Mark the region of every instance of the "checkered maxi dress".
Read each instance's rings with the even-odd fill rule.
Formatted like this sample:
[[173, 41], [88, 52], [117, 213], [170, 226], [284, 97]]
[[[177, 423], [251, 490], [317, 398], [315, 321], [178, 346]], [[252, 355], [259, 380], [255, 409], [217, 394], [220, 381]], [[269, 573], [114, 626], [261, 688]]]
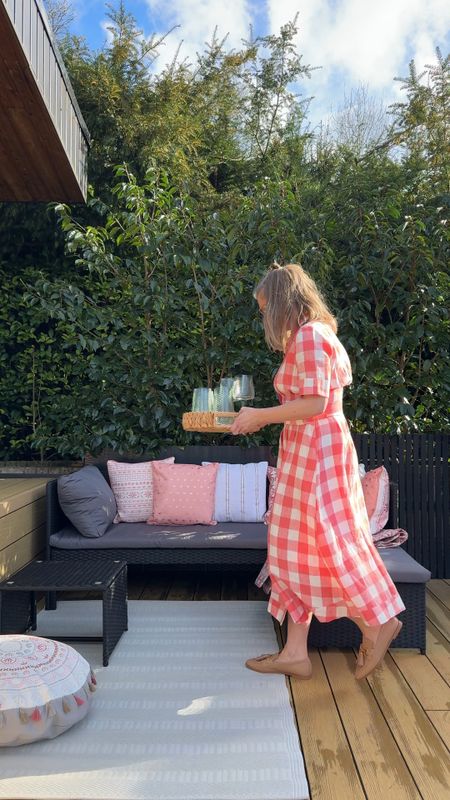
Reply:
[[281, 434], [277, 469], [277, 487], [268, 530], [268, 551], [267, 568], [272, 582], [268, 610], [281, 624], [287, 611], [295, 623], [305, 623], [310, 611], [321, 621], [329, 621], [344, 616], [361, 617], [367, 625], [381, 624], [405, 609], [404, 605], [373, 543], [359, 475], [357, 454], [342, 408], [343, 387], [352, 382], [351, 366], [346, 351], [330, 327], [314, 320], [303, 325], [290, 340], [282, 363], [275, 377], [274, 386], [281, 403], [308, 395], [319, 395], [328, 399], [324, 413], [306, 421], [298, 420], [285, 423]]

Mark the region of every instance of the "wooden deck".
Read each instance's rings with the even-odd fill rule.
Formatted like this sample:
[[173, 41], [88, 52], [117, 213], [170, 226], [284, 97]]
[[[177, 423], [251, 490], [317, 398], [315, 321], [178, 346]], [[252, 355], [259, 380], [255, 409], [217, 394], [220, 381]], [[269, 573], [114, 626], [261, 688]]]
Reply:
[[[310, 788], [312, 800], [445, 800], [450, 797], [450, 580], [432, 580], [427, 595], [427, 656], [421, 656], [417, 651], [393, 650], [387, 658], [384, 668], [366, 681], [358, 682], [352, 676], [355, 657], [351, 651], [312, 651], [314, 678], [306, 683], [292, 678], [290, 686]], [[249, 576], [223, 576], [193, 573], [181, 575], [153, 572], [144, 567], [130, 567], [129, 598], [155, 600], [266, 600], [265, 594], [255, 588]]]

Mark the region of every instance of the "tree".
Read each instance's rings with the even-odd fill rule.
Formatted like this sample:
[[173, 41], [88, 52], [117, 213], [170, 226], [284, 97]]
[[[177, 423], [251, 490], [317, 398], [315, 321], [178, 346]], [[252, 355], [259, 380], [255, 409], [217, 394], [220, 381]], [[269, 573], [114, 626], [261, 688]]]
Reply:
[[450, 56], [443, 57], [438, 47], [436, 51], [437, 61], [435, 65], [427, 65], [424, 71], [418, 75], [414, 61], [410, 62], [409, 74], [408, 78], [396, 78], [403, 84], [402, 89], [407, 93], [407, 101], [391, 105], [391, 112], [394, 118], [396, 143], [405, 146], [407, 154], [407, 164], [415, 175], [420, 179], [428, 195], [450, 194], [450, 169], [449, 165], [450, 137], [449, 119], [450, 115]]
[[377, 146], [386, 139], [389, 133], [389, 124], [384, 103], [370, 94], [367, 86], [361, 84], [356, 88], [352, 89], [349, 95], [345, 94], [343, 103], [333, 115], [330, 125], [330, 133], [335, 142], [348, 148], [356, 157], [360, 157], [368, 150]]
[[75, 11], [71, 0], [44, 0], [45, 7], [52, 31], [57, 40], [61, 39], [69, 33], [69, 30], [76, 17]]

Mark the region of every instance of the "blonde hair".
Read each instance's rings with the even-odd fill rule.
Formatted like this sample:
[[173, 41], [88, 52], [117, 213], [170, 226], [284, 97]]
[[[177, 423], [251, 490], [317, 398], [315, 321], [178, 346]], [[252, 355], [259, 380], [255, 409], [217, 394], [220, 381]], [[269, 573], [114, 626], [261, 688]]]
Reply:
[[257, 285], [254, 291], [254, 298], [261, 294], [266, 302], [263, 318], [266, 341], [270, 349], [284, 351], [289, 331], [299, 327], [306, 322], [315, 320], [325, 323], [331, 327], [333, 331], [337, 332], [337, 323], [335, 318], [328, 308], [315, 282], [304, 270], [299, 264], [288, 264], [282, 267], [275, 262], [270, 269]]

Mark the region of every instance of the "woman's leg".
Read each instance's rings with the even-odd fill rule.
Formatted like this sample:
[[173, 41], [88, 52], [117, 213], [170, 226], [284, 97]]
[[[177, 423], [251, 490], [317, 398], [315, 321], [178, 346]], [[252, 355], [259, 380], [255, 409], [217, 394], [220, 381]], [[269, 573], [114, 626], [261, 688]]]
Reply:
[[351, 617], [350, 619], [355, 623], [360, 630], [364, 638], [369, 640], [375, 642], [378, 636], [380, 629], [381, 625], [370, 626], [365, 623], [361, 617]]
[[294, 623], [288, 613], [288, 635], [286, 643], [281, 652], [246, 660], [246, 665], [248, 668], [258, 672], [283, 674], [297, 677], [303, 679], [310, 679], [312, 672], [311, 663], [308, 657], [307, 644], [308, 634], [312, 615], [310, 614], [307, 622], [300, 624]]
[[311, 623], [312, 615], [310, 612], [307, 622], [303, 623], [295, 623], [288, 613], [288, 633], [286, 642], [278, 657], [281, 661], [298, 661], [308, 658], [307, 642], [310, 625]]

